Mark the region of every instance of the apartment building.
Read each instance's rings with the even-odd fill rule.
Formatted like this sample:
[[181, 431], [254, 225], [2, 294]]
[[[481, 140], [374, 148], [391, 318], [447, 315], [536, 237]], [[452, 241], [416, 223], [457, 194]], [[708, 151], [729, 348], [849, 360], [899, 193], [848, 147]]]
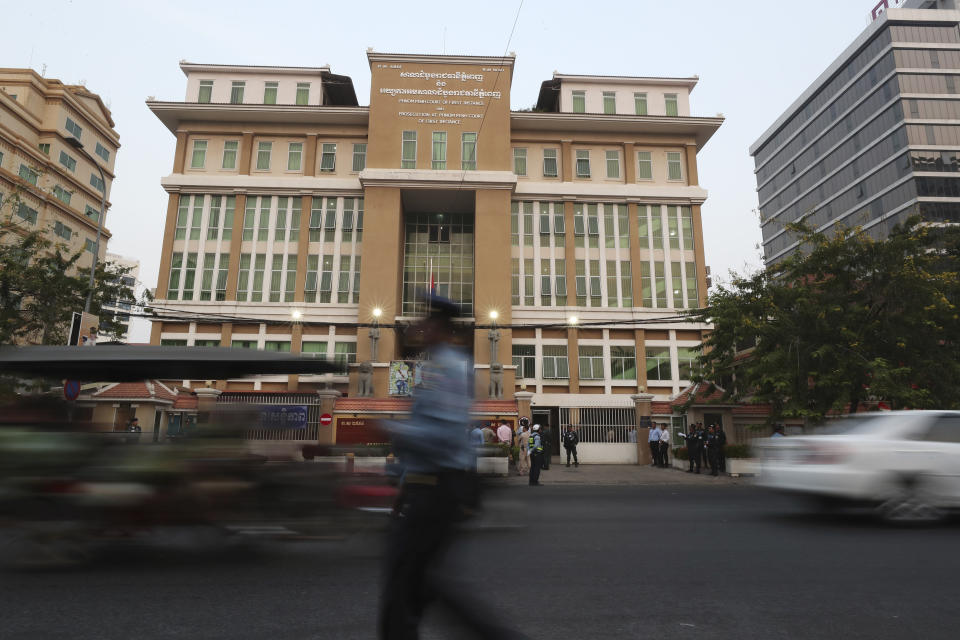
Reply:
[[101, 211], [102, 200], [106, 195], [108, 209], [119, 138], [110, 112], [99, 96], [80, 85], [67, 85], [56, 79], [45, 78], [30, 69], [0, 69], [0, 201], [0, 212], [25, 228], [46, 230], [53, 242], [64, 245], [71, 251], [86, 250], [78, 265], [88, 268], [91, 264], [99, 225], [103, 225], [99, 251], [102, 260], [111, 234], [106, 227], [106, 211]]
[[895, 226], [916, 213], [930, 223], [960, 223], [960, 13], [952, 8], [953, 2], [907, 0], [900, 9], [878, 5], [871, 24], [749, 149], [755, 161], [765, 262], [772, 265], [797, 249], [797, 238], [785, 225], [799, 220], [827, 233], [838, 228], [860, 226], [876, 238], [885, 238]]
[[[120, 276], [118, 284], [128, 287], [138, 298], [142, 293], [143, 287], [139, 280], [140, 270], [140, 263], [139, 259], [111, 253], [107, 253], [105, 258], [107, 263], [111, 263], [122, 269], [129, 269], [126, 273]], [[125, 342], [129, 341], [131, 319], [130, 315], [132, 304], [132, 300], [112, 300], [104, 303], [102, 313], [104, 317], [109, 316], [120, 329], [119, 341]]]
[[177, 139], [172, 173], [161, 180], [169, 196], [156, 304], [169, 315], [153, 324], [153, 344], [238, 347], [319, 354], [349, 364], [348, 376], [220, 381], [218, 388], [233, 393], [304, 392], [330, 385], [342, 394], [335, 407], [352, 417], [397, 412], [417, 380], [418, 353], [404, 329], [422, 312], [420, 293], [429, 287], [461, 304], [469, 318], [477, 397], [493, 402], [477, 414], [492, 417], [531, 412], [556, 429], [591, 410], [598, 429], [607, 424], [621, 439], [638, 396], [664, 403], [687, 386], [704, 326], [677, 317], [682, 311], [705, 304], [707, 286], [700, 209], [708, 194], [699, 184], [696, 155], [720, 126], [723, 118], [691, 116], [689, 96], [698, 79], [556, 75], [542, 84], [535, 110], [510, 110], [514, 58], [367, 53], [371, 79], [370, 106], [359, 106], [349, 77], [332, 74], [329, 68], [247, 67], [181, 63], [187, 86], [185, 100], [147, 104]]

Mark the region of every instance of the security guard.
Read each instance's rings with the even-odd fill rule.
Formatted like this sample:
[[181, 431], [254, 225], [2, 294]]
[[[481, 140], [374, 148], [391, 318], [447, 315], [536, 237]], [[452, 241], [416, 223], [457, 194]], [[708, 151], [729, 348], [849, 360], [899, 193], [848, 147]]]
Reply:
[[718, 467], [721, 472], [726, 472], [726, 460], [725, 449], [727, 442], [727, 437], [721, 423], [717, 423], [718, 449]]
[[528, 446], [530, 457], [529, 485], [534, 486], [540, 485], [539, 478], [544, 456], [544, 451], [540, 433], [540, 424], [534, 424], [528, 440]]
[[689, 427], [686, 437], [689, 465], [688, 472], [693, 473], [696, 466], [696, 473], [700, 473], [700, 447], [702, 438], [702, 434], [699, 430], [699, 424], [694, 424]]
[[716, 432], [715, 425], [710, 423], [706, 437], [706, 447], [711, 473], [712, 476], [718, 476], [719, 437]]

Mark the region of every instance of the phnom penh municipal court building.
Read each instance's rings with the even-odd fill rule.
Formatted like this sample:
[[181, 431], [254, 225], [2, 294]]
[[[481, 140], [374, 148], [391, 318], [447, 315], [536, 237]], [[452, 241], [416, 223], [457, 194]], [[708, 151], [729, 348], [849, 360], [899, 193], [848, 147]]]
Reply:
[[697, 154], [721, 125], [723, 118], [691, 116], [689, 97], [698, 79], [555, 74], [543, 83], [533, 109], [510, 110], [515, 58], [393, 54], [367, 52], [371, 77], [369, 106], [359, 106], [352, 80], [325, 67], [265, 67], [180, 63], [187, 80], [184, 101], [148, 101], [148, 106], [177, 139], [171, 173], [161, 179], [168, 198], [152, 344], [246, 348], [317, 354], [346, 363], [346, 375], [171, 382], [192, 387], [200, 398], [315, 398], [336, 420], [298, 437], [340, 442], [363, 441], [371, 418], [404, 413], [419, 374], [417, 340], [407, 328], [423, 311], [421, 295], [429, 287], [461, 304], [468, 319], [463, 333], [474, 358], [477, 421], [530, 415], [554, 429], [579, 424], [583, 442], [623, 442], [637, 412], [680, 426], [669, 401], [686, 388], [705, 326], [681, 318], [682, 311], [705, 304], [707, 283], [700, 209], [708, 193], [698, 182]]

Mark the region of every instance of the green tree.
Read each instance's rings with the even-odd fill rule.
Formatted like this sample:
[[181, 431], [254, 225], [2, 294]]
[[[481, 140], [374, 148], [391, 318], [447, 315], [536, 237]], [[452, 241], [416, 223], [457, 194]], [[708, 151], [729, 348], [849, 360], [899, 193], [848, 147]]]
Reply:
[[713, 331], [703, 345], [701, 379], [718, 382], [734, 398], [771, 404], [773, 417], [801, 417], [819, 421], [830, 411], [856, 410], [860, 403], [871, 398], [883, 399], [897, 408], [939, 408], [960, 406], [960, 357], [958, 307], [960, 294], [960, 233], [956, 228], [926, 225], [913, 218], [892, 231], [888, 239], [877, 241], [860, 229], [840, 230], [830, 236], [796, 224], [790, 229], [800, 237], [801, 249], [776, 265], [752, 275], [734, 275], [730, 284], [711, 294], [708, 308], [693, 313], [698, 320], [713, 322]]
[[[73, 312], [83, 309], [89, 284], [89, 268], [79, 268], [78, 264], [84, 255], [85, 250], [71, 252], [65, 244], [52, 242], [49, 234], [25, 222], [16, 214], [22, 200], [19, 192], [15, 192], [0, 202], [0, 345], [30, 342], [42, 344], [65, 344]], [[121, 282], [120, 277], [130, 271], [111, 263], [98, 262], [91, 306], [91, 313], [100, 314], [104, 303], [117, 300], [138, 304], [133, 290]], [[101, 333], [108, 337], [117, 337], [119, 328], [110, 316], [105, 315], [101, 320]]]

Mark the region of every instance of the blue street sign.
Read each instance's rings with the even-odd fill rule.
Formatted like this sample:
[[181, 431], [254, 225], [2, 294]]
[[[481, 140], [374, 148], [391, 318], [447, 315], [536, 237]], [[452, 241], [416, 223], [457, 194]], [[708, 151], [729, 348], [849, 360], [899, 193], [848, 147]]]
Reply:
[[75, 380], [67, 380], [64, 385], [63, 393], [65, 398], [69, 401], [72, 401], [76, 400], [80, 392], [80, 382]]
[[260, 423], [262, 428], [306, 429], [308, 424], [308, 410], [307, 406], [294, 405], [264, 405], [260, 407]]

